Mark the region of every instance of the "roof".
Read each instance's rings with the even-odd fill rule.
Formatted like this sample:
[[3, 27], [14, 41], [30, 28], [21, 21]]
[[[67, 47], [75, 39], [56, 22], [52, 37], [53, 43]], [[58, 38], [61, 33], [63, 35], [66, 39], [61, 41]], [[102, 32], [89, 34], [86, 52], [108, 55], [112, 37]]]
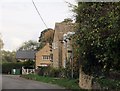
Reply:
[[63, 40], [63, 35], [69, 33], [67, 32], [72, 32], [76, 30], [76, 27], [74, 27], [78, 24], [69, 22], [68, 23], [62, 22], [64, 23], [55, 23], [55, 34], [57, 34], [59, 40]]
[[36, 51], [17, 51], [16, 54], [16, 58], [19, 59], [35, 59], [35, 55]]

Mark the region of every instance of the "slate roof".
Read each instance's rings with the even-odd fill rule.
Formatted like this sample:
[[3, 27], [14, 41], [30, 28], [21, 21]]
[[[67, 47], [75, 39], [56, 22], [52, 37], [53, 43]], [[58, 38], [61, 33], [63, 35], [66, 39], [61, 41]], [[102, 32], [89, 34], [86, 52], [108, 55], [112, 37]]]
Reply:
[[35, 59], [35, 55], [36, 51], [17, 51], [16, 54], [16, 58], [19, 59]]

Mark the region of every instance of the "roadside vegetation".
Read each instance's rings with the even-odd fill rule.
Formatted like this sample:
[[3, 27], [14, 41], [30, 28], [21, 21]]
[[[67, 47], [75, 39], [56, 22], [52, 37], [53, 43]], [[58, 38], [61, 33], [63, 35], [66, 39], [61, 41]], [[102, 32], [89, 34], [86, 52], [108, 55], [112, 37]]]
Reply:
[[119, 72], [120, 70], [120, 46], [119, 48], [120, 42], [120, 11], [119, 13], [120, 7], [120, 2], [99, 3], [98, 2], [86, 3], [78, 2], [78, 6], [74, 7], [74, 11], [76, 14], [76, 24], [77, 22], [79, 27], [77, 31], [76, 30], [76, 34], [74, 37], [75, 45], [77, 45], [75, 49], [76, 54], [78, 54], [78, 58], [82, 66], [83, 71], [87, 74], [94, 76], [94, 77], [97, 76], [105, 75], [105, 76], [109, 75], [110, 71], [115, 71]]
[[86, 91], [81, 89], [80, 88], [78, 84], [78, 79], [74, 79], [60, 78], [52, 77], [44, 76], [40, 76], [36, 74], [29, 74], [27, 75], [21, 75], [22, 77], [32, 80], [34, 80], [38, 81], [52, 84], [56, 84], [60, 86], [65, 87], [67, 89], [71, 89], [73, 91]]
[[11, 74], [11, 70], [14, 69], [19, 69], [20, 71], [20, 75], [22, 72], [22, 67], [29, 68], [27, 69], [32, 68], [34, 68], [34, 62], [32, 61], [28, 61], [30, 60], [23, 62], [12, 62], [2, 63], [2, 73], [5, 74]]
[[[83, 71], [88, 75], [90, 75], [94, 77], [94, 79], [98, 79], [97, 81], [101, 86], [101, 88], [115, 89], [119, 90], [120, 78], [120, 46], [120, 11], [120, 2], [108, 2], [110, 3], [102, 2], [104, 3], [98, 2], [87, 2], [89, 3], [83, 2], [78, 2], [78, 5], [72, 7], [76, 20], [77, 25], [78, 23], [78, 28], [75, 35], [73, 36], [74, 44], [74, 52], [77, 63], [80, 63], [81, 66]], [[111, 77], [113, 74], [111, 73], [114, 73], [114, 75], [115, 76]], [[101, 80], [101, 77], [105, 77], [103, 78]]]
[[[80, 89], [79, 84], [78, 86], [79, 80], [80, 79], [73, 78], [72, 80], [71, 76], [67, 76], [69, 75], [64, 73], [66, 73], [66, 69], [56, 69], [48, 67], [49, 68], [41, 68], [40, 70], [36, 71], [36, 74], [21, 75], [21, 77], [32, 80], [34, 80], [38, 81], [52, 84], [56, 84], [60, 86], [65, 87], [67, 89], [72, 89], [72, 91], [82, 91], [82, 90], [85, 91], [82, 89]], [[116, 77], [120, 75], [118, 74], [117, 76], [116, 73], [112, 73], [111, 75], [111, 79], [110, 77], [101, 76], [99, 77], [95, 77], [93, 80], [93, 82], [95, 82], [99, 83], [100, 87], [100, 89], [104, 90], [103, 89], [111, 91], [114, 90], [119, 90], [120, 88], [120, 77]]]
[[105, 78], [100, 78], [96, 79], [97, 81], [98, 83], [99, 81], [99, 85], [100, 84], [102, 89], [106, 89], [111, 91], [112, 90], [120, 90], [120, 80], [111, 79]]

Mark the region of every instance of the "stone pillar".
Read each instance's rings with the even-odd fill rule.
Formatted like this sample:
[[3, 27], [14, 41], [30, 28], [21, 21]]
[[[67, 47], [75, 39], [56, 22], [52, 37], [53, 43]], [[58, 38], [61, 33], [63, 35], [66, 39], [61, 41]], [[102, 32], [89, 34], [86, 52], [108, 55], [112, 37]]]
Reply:
[[87, 75], [82, 71], [82, 67], [80, 67], [79, 76], [79, 84], [80, 88], [85, 89], [92, 89], [92, 76]]

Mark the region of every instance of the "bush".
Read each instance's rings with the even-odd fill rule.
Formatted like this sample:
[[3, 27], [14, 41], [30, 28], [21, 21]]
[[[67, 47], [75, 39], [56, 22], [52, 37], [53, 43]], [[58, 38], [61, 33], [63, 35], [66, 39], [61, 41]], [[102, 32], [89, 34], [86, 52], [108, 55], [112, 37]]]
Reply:
[[108, 89], [112, 91], [112, 90], [116, 90], [117, 91], [119, 88], [120, 90], [120, 80], [111, 79], [105, 78], [98, 78], [97, 81], [100, 85], [102, 88], [103, 89]]
[[21, 71], [23, 66], [25, 69], [33, 69], [34, 67], [34, 62], [30, 60], [23, 62], [12, 62], [2, 63], [2, 73], [5, 74], [11, 73], [11, 70], [14, 69], [21, 69]]
[[51, 67], [41, 67], [37, 69], [36, 72], [38, 75], [43, 76], [56, 77], [66, 77], [65, 74], [65, 69], [63, 68], [58, 69]]
[[39, 67], [39, 68], [35, 70], [36, 74], [41, 75], [39, 76], [44, 76], [45, 71], [46, 67]]
[[10, 74], [12, 69], [21, 69], [23, 65], [22, 63], [3, 63], [2, 66], [2, 73], [4, 74], [8, 74], [9, 73]]
[[120, 78], [120, 73], [118, 72], [110, 72], [109, 74], [109, 78], [112, 79], [119, 80]]
[[[41, 76], [45, 76], [54, 77], [67, 78], [71, 78], [71, 69], [69, 67], [63, 68], [61, 68], [57, 69], [59, 68], [55, 68], [48, 66], [50, 67], [41, 67], [36, 70], [36, 73]], [[73, 78], [78, 78], [78, 76], [77, 76]]]
[[65, 72], [66, 72], [64, 68], [62, 68], [58, 69], [54, 68], [51, 67], [46, 70], [46, 71], [48, 75], [48, 76], [52, 77], [56, 77], [65, 78], [66, 76]]

